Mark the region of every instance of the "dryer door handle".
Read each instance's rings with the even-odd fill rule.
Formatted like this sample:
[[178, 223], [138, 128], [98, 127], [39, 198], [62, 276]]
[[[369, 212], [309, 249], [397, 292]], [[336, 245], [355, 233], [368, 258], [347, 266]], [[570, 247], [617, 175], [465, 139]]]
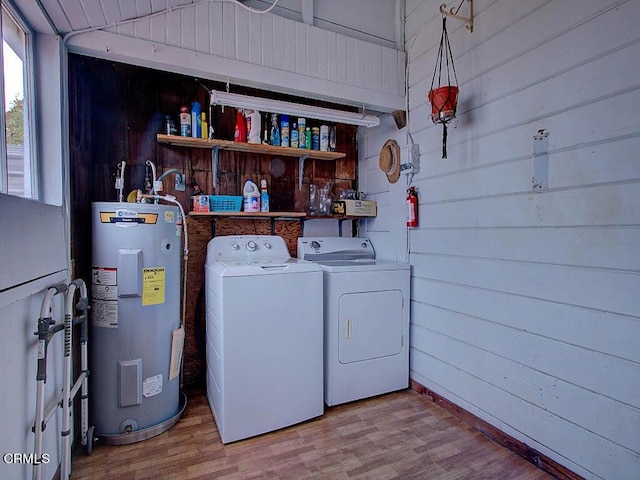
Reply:
[[346, 335], [346, 339], [350, 339], [351, 338], [352, 330], [352, 322], [350, 318], [347, 318], [345, 324], [346, 328], [345, 335]]

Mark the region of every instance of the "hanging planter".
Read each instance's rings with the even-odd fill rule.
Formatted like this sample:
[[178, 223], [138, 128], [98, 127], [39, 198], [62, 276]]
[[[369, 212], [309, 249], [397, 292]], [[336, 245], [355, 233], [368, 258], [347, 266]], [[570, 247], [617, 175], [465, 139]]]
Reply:
[[[442, 33], [433, 76], [429, 93], [427, 97], [432, 109], [431, 118], [434, 124], [440, 123], [443, 125], [442, 158], [447, 158], [447, 124], [455, 118], [456, 114], [458, 94], [459, 92], [457, 78], [446, 26], [446, 16], [443, 16], [442, 23]], [[453, 73], [453, 84], [452, 82], [451, 73]]]
[[459, 87], [447, 85], [430, 91], [428, 95], [428, 99], [432, 107], [432, 121], [435, 123], [447, 123], [455, 117], [457, 104], [458, 88]]

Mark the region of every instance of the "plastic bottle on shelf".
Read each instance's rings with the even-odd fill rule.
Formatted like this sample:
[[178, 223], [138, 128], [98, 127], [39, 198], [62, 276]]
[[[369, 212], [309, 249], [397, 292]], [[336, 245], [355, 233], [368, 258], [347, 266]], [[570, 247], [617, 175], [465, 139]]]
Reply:
[[299, 119], [298, 117], [298, 130], [299, 132], [298, 137], [299, 145], [298, 143], [299, 148], [307, 148], [306, 145], [306, 120], [304, 117], [300, 117]]
[[289, 119], [288, 115], [283, 114], [281, 117], [280, 141], [280, 145], [283, 147], [289, 147]]
[[180, 109], [180, 135], [184, 137], [191, 137], [191, 115], [189, 111], [189, 106], [182, 106]]
[[329, 129], [327, 125], [321, 125], [320, 130], [320, 142], [319, 140], [320, 147], [320, 151], [324, 151], [325, 152], [329, 150]]
[[260, 212], [260, 192], [256, 184], [249, 179], [247, 179], [245, 183], [243, 191], [244, 201], [244, 212]]
[[265, 179], [262, 179], [261, 182], [260, 206], [260, 211], [263, 212], [269, 212], [269, 195], [267, 189], [267, 183]]
[[246, 142], [246, 125], [245, 120], [242, 109], [236, 109], [236, 120], [234, 136], [234, 142]]
[[271, 123], [270, 140], [270, 144], [274, 146], [280, 146], [281, 141], [280, 140], [280, 127], [278, 123], [278, 114], [272, 112], [271, 117]]
[[208, 137], [208, 123], [206, 119], [206, 115], [204, 111], [201, 114], [201, 138], [203, 139], [207, 139]]
[[191, 136], [195, 138], [201, 138], [202, 134], [201, 115], [201, 106], [198, 101], [194, 101], [191, 105]]
[[248, 123], [249, 126], [247, 135], [247, 139], [248, 143], [255, 144], [260, 144], [261, 118], [260, 112], [256, 110], [247, 110], [247, 118], [251, 120]]
[[290, 129], [290, 146], [293, 148], [298, 148], [299, 146], [299, 132], [297, 122], [293, 122]]

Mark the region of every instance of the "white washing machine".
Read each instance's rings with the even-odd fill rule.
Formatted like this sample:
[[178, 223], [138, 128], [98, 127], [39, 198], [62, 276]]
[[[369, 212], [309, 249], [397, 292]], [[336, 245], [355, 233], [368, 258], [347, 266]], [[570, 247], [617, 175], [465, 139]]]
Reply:
[[206, 326], [207, 396], [223, 443], [228, 443], [285, 427], [323, 414], [323, 321], [322, 272], [319, 265], [290, 257], [286, 244], [280, 236], [222, 236], [213, 238], [208, 244], [205, 268], [206, 302]]
[[375, 252], [370, 240], [361, 238], [327, 237], [303, 237], [298, 239], [298, 257], [313, 261], [322, 267], [324, 279], [324, 340], [325, 344], [324, 367], [325, 404], [331, 406], [409, 387], [409, 333], [410, 265], [375, 259]]

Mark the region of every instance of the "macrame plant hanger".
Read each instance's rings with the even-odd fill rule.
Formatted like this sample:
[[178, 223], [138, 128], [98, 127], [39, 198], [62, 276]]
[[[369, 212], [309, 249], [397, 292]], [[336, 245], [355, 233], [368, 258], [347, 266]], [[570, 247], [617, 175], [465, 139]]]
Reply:
[[[428, 100], [432, 107], [432, 120], [435, 124], [442, 123], [443, 127], [442, 150], [442, 158], [447, 158], [447, 124], [455, 118], [457, 105], [458, 89], [458, 82], [446, 25], [446, 16], [442, 17], [442, 33], [433, 76], [430, 89], [428, 96]], [[443, 69], [443, 63], [446, 70], [446, 85], [442, 85]], [[451, 83], [451, 72], [453, 73], [454, 84]], [[435, 84], [437, 74], [437, 86]]]

